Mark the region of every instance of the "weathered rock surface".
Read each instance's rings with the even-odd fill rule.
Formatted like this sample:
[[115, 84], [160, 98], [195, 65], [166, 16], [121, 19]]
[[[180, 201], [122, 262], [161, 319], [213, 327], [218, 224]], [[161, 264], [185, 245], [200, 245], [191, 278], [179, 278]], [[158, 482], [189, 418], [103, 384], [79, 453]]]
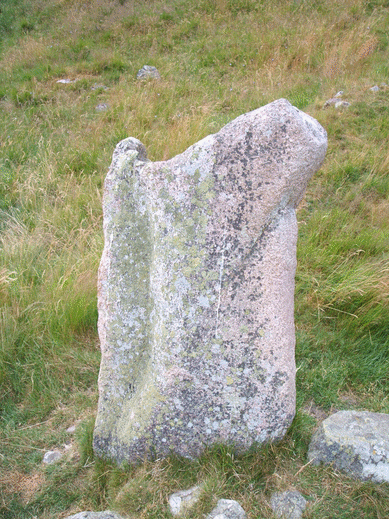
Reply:
[[54, 450], [52, 451], [47, 451], [44, 455], [42, 462], [45, 464], [51, 464], [55, 463], [61, 459], [63, 455], [62, 451]]
[[138, 72], [137, 75], [137, 79], [160, 79], [161, 77], [156, 67], [148, 65], [144, 65]]
[[170, 510], [173, 515], [178, 515], [182, 514], [186, 510], [187, 510], [191, 507], [198, 501], [201, 491], [200, 486], [194, 486], [189, 489], [176, 492], [170, 496], [168, 501]]
[[356, 478], [363, 480], [371, 480], [378, 483], [389, 482], [389, 415], [377, 413], [353, 411], [340, 411], [325, 419], [319, 428], [313, 436], [309, 447], [308, 458], [315, 464], [322, 462], [326, 464], [333, 463], [334, 467]]
[[216, 134], [207, 137], [167, 162], [147, 162], [145, 147], [133, 137], [122, 141], [115, 150], [104, 190], [104, 224], [105, 246], [99, 270], [99, 331], [102, 353], [99, 381], [99, 403], [94, 438], [95, 452], [119, 461], [140, 459], [149, 453], [165, 456], [172, 451], [183, 456], [198, 456], [207, 445], [221, 442], [231, 444], [242, 450], [253, 444], [282, 438], [295, 414], [294, 301], [297, 227], [295, 209], [302, 197], [309, 179], [322, 163], [327, 145], [326, 133], [315, 120], [282, 99], [237, 118]]
[[277, 517], [285, 519], [300, 519], [305, 508], [307, 503], [305, 499], [299, 492], [295, 491], [288, 491], [280, 493], [281, 492], [274, 493], [271, 497], [270, 504], [272, 509]]
[[105, 103], [102, 103], [98, 104], [95, 108], [96, 111], [101, 112], [108, 110], [109, 106]]
[[344, 92], [342, 91], [338, 91], [333, 98], [328, 99], [324, 104], [322, 108], [326, 108], [330, 106], [334, 106], [336, 108], [346, 107], [350, 106], [350, 103], [346, 101], [341, 99], [341, 96], [342, 98]]
[[224, 499], [220, 499], [217, 503], [217, 505], [211, 512], [206, 519], [245, 519], [246, 515], [245, 511], [237, 501]]
[[80, 512], [76, 514], [69, 516], [64, 519], [123, 519], [123, 517], [115, 512], [109, 511], [96, 512], [90, 511], [86, 511], [84, 512]]

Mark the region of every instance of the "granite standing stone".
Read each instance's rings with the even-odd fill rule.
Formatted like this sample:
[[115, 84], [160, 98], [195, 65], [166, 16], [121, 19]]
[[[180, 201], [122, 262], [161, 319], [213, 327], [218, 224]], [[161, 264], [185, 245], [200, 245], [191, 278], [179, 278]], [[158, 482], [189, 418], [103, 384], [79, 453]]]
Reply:
[[103, 205], [105, 245], [100, 265], [98, 293], [99, 327], [102, 355], [99, 383], [99, 404], [94, 436], [95, 454], [121, 461], [135, 461], [150, 455], [164, 456], [171, 452], [188, 457], [198, 456], [206, 446], [222, 442], [243, 450], [252, 445], [282, 438], [295, 415], [295, 375], [294, 284], [297, 231], [295, 209], [303, 196], [308, 180], [323, 162], [327, 145], [326, 133], [317, 121], [282, 99], [237, 118], [214, 135], [210, 135], [171, 160], [154, 163], [147, 161], [145, 148], [137, 139], [128, 138], [117, 145], [105, 184]]

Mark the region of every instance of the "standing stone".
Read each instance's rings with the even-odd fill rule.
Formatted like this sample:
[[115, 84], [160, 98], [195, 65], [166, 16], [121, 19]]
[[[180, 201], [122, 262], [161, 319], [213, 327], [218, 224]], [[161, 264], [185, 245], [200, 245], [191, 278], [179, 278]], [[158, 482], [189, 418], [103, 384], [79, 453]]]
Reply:
[[99, 271], [99, 331], [102, 353], [99, 381], [99, 402], [94, 437], [94, 448], [97, 454], [121, 461], [136, 461], [147, 455], [167, 455], [171, 452], [188, 457], [198, 456], [206, 446], [221, 442], [233, 445], [239, 450], [246, 449], [255, 442], [261, 443], [282, 438], [295, 414], [294, 303], [297, 227], [295, 209], [304, 194], [308, 180], [323, 162], [327, 145], [326, 132], [315, 120], [282, 99], [237, 118], [216, 134], [208, 136], [167, 162], [147, 162], [145, 147], [133, 137], [122, 141], [115, 150], [104, 190], [104, 225], [105, 245]]
[[332, 415], [322, 422], [319, 428], [313, 436], [308, 451], [308, 459], [315, 464], [323, 463], [328, 464], [333, 464], [335, 468], [363, 481], [370, 480], [378, 483], [389, 482], [389, 414], [354, 411], [341, 411]]

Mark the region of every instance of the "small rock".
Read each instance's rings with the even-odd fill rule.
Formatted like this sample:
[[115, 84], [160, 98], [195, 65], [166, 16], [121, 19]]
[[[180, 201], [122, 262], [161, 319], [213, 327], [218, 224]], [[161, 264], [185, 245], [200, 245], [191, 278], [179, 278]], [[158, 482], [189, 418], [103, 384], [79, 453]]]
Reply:
[[72, 434], [75, 432], [76, 428], [76, 427], [77, 426], [73, 425], [71, 426], [65, 430], [67, 431], [65, 432]]
[[334, 105], [338, 102], [338, 98], [334, 98], [336, 97], [329, 99], [324, 103], [323, 108], [327, 108], [329, 106]]
[[335, 94], [334, 98], [338, 98], [342, 97], [342, 96], [344, 92], [345, 91], [339, 91]]
[[47, 464], [51, 464], [57, 462], [63, 455], [60, 451], [56, 450], [52, 451], [47, 451], [44, 455], [43, 459], [43, 463]]
[[160, 79], [161, 77], [158, 71], [155, 66], [144, 65], [138, 72], [136, 77], [138, 78], [136, 79], [146, 79], [150, 78], [155, 79]]
[[99, 84], [95, 83], [91, 88], [91, 90], [99, 90], [97, 89], [109, 90], [107, 89], [109, 88], [104, 85]]
[[237, 501], [231, 500], [222, 499], [217, 502], [217, 505], [211, 512], [207, 517], [207, 519], [243, 519], [246, 517], [246, 513]]
[[100, 112], [108, 110], [109, 107], [108, 106], [106, 103], [100, 103], [102, 104], [98, 104], [95, 109], [96, 111]]
[[379, 89], [378, 85], [376, 85], [372, 87], [371, 86], [370, 91], [374, 92], [378, 92], [380, 91], [380, 87]]
[[340, 411], [330, 416], [322, 422], [319, 428], [312, 437], [308, 452], [308, 459], [316, 465], [322, 462], [326, 464], [333, 464], [335, 468], [363, 481], [371, 480], [378, 483], [389, 482], [389, 415], [385, 414], [357, 411]]
[[82, 512], [66, 517], [65, 519], [124, 519], [123, 517], [116, 513], [108, 510], [107, 511], [97, 512], [88, 511]]
[[187, 490], [180, 491], [173, 494], [169, 497], [169, 505], [172, 515], [178, 515], [192, 506], [197, 502], [201, 491], [200, 487], [194, 486]]
[[65, 79], [61, 79], [56, 81], [58, 82], [56, 83], [65, 84], [73, 83], [77, 80]]
[[295, 491], [287, 491], [280, 493], [274, 493], [271, 497], [270, 505], [276, 516], [280, 518], [287, 519], [301, 519], [302, 514], [306, 507], [306, 500], [299, 492]]
[[324, 103], [323, 108], [326, 108], [333, 105], [335, 108], [346, 107], [350, 106], [350, 103], [346, 101], [340, 100], [339, 97], [335, 97], [328, 100]]
[[336, 107], [334, 108], [346, 108], [351, 105], [350, 104], [349, 102], [340, 100], [341, 101], [337, 101], [334, 106]]

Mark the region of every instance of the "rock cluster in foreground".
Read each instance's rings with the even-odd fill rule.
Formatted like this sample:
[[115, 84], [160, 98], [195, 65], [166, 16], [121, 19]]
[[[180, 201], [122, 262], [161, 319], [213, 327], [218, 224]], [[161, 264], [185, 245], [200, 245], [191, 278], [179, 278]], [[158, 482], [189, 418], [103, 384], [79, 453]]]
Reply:
[[[369, 480], [376, 483], [389, 482], [389, 418], [387, 414], [356, 411], [341, 411], [330, 416], [323, 421], [311, 440], [308, 457], [312, 465], [320, 463], [332, 464], [335, 468], [344, 472], [352, 477], [365, 481]], [[287, 491], [273, 493], [270, 497], [269, 505], [272, 509], [275, 517], [282, 519], [300, 519], [308, 503], [304, 496], [296, 490], [292, 489]], [[167, 501], [171, 514], [176, 517], [182, 517], [190, 509], [194, 507], [201, 497], [202, 487], [198, 485], [172, 494]], [[246, 518], [246, 512], [237, 501], [221, 499], [205, 519], [242, 519]], [[82, 512], [66, 519], [125, 519], [113, 512]]]

